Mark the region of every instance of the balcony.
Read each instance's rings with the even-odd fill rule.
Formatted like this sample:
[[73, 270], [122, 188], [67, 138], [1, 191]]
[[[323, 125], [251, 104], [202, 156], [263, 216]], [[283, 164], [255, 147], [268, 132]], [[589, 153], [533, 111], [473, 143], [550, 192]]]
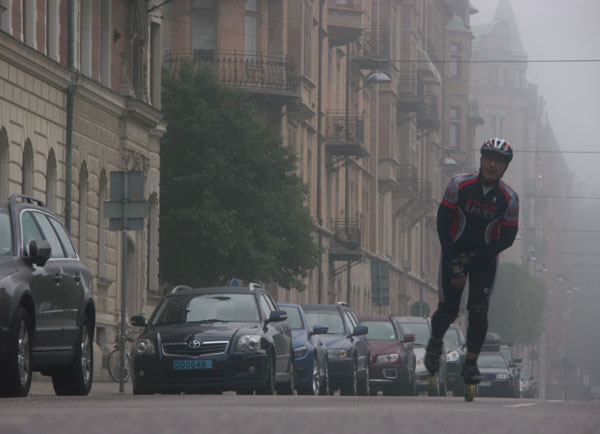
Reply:
[[352, 46], [352, 61], [361, 69], [378, 69], [381, 65], [389, 59], [389, 32], [384, 28], [373, 27], [364, 29], [356, 42]]
[[346, 156], [365, 157], [370, 156], [364, 146], [364, 118], [355, 112], [335, 111], [328, 111], [326, 117], [326, 124], [325, 141], [326, 151], [331, 155]]
[[328, 2], [328, 26], [329, 46], [335, 46], [344, 45], [355, 41], [360, 35], [363, 29], [362, 22], [362, 0], [333, 0]]
[[231, 52], [207, 50], [196, 50], [192, 52], [184, 52], [170, 51], [165, 56], [164, 65], [171, 70], [178, 70], [184, 63], [190, 63], [195, 67], [205, 67], [213, 70], [220, 82], [226, 85], [243, 89], [250, 93], [256, 98], [284, 105], [298, 103], [300, 96], [299, 86], [300, 82], [299, 78], [295, 73], [296, 68], [290, 56], [279, 56], [265, 55], [259, 52]]
[[380, 158], [379, 161], [378, 180], [379, 192], [382, 194], [386, 194], [392, 192], [398, 188], [396, 173], [397, 164], [395, 160], [391, 158]]
[[329, 252], [329, 256], [332, 261], [350, 261], [361, 260], [363, 256], [361, 248], [361, 227], [359, 218], [349, 218], [347, 219], [330, 219], [331, 225], [334, 235], [334, 241], [332, 247]]
[[432, 185], [430, 181], [426, 180], [418, 180], [417, 185], [417, 192], [416, 199], [408, 208], [406, 214], [406, 222], [408, 226], [412, 226], [424, 218], [434, 209], [435, 205], [432, 196]]
[[396, 179], [397, 187], [392, 193], [392, 205], [395, 216], [396, 215], [402, 212], [406, 206], [417, 199], [419, 182], [418, 184], [418, 170], [416, 166], [412, 165], [400, 165], [396, 172]]
[[439, 118], [439, 107], [437, 95], [427, 91], [424, 95], [423, 105], [422, 110], [417, 113], [417, 128], [424, 130], [432, 130], [439, 129], [441, 124]]
[[397, 92], [398, 96], [397, 101], [397, 107], [398, 113], [405, 113], [418, 112], [422, 110], [424, 106], [424, 82], [421, 75], [417, 72], [416, 68], [412, 70], [400, 71], [398, 75], [398, 83]]

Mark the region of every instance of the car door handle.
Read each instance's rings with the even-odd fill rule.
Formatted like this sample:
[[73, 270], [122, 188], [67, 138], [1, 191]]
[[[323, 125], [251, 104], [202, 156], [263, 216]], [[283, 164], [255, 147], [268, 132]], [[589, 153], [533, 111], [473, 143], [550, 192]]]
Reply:
[[54, 277], [54, 281], [58, 284], [59, 283], [62, 281], [62, 275], [61, 275], [58, 273], [56, 273]]

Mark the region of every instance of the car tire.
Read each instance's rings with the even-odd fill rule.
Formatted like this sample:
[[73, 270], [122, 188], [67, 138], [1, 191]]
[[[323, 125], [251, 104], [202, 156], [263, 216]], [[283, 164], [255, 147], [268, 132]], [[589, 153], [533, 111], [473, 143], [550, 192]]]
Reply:
[[358, 362], [354, 361], [353, 368], [351, 374], [350, 381], [347, 383], [342, 385], [340, 389], [340, 394], [346, 396], [356, 396], [357, 392], [358, 384], [357, 363]]
[[20, 307], [17, 312], [17, 316], [13, 326], [9, 329], [8, 350], [8, 356], [6, 361], [0, 368], [0, 396], [15, 397], [23, 397], [28, 395], [30, 389], [32, 376], [32, 328], [28, 313], [24, 308]]
[[91, 325], [88, 319], [84, 316], [79, 332], [79, 339], [75, 351], [75, 356], [69, 365], [56, 371], [52, 375], [52, 381], [55, 393], [60, 396], [73, 395], [88, 395], [91, 389], [93, 380], [93, 360], [92, 337]]
[[292, 353], [290, 361], [289, 376], [288, 380], [284, 383], [276, 387], [277, 395], [294, 395], [296, 390], [294, 375], [295, 377], [294, 368], [294, 358]]
[[439, 377], [439, 373], [437, 373], [435, 379], [435, 386], [431, 391], [428, 387], [427, 394], [429, 396], [440, 396], [441, 385], [441, 381]]
[[444, 379], [443, 383], [440, 379], [439, 396], [447, 396], [447, 381], [448, 380]]
[[266, 381], [264, 385], [255, 389], [257, 395], [275, 395], [275, 363], [273, 357], [269, 356], [267, 364], [267, 377]]
[[153, 390], [147, 387], [139, 386], [135, 384], [133, 384], [133, 394], [136, 395], [151, 395], [155, 393]]
[[365, 370], [365, 372], [362, 379], [357, 385], [357, 395], [364, 396], [370, 396], [370, 378], [368, 366], [367, 366]]
[[325, 363], [325, 365], [323, 378], [321, 381], [320, 389], [319, 394], [322, 395], [326, 396], [332, 394], [331, 392], [330, 385], [329, 376], [328, 365], [328, 361], [326, 358]]
[[319, 395], [320, 393], [321, 382], [320, 375], [320, 368], [318, 362], [316, 352], [313, 358], [313, 366], [311, 376], [311, 382], [309, 387], [297, 388], [298, 395]]

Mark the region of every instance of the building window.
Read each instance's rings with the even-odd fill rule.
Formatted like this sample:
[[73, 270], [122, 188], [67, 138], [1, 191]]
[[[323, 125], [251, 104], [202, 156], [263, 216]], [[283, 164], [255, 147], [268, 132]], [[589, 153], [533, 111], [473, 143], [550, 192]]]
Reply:
[[33, 184], [34, 162], [34, 156], [31, 141], [27, 138], [25, 145], [23, 153], [22, 172], [22, 194], [30, 196], [34, 195], [33, 194]]
[[8, 198], [8, 159], [9, 155], [8, 148], [8, 139], [6, 131], [3, 127], [0, 130], [0, 197], [4, 198]]
[[112, 9], [110, 0], [101, 0], [100, 13], [100, 34], [99, 39], [100, 58], [99, 79], [100, 83], [107, 87], [110, 87], [111, 57], [111, 14]]
[[192, 47], [195, 55], [204, 58], [213, 59], [217, 44], [217, 26], [218, 22], [217, 7], [217, 0], [193, 0], [192, 9], [193, 18], [192, 41]]
[[87, 254], [87, 207], [88, 203], [87, 199], [88, 187], [88, 172], [86, 163], [84, 162], [81, 167], [79, 177], [79, 218], [78, 239], [79, 243], [78, 248], [80, 257], [82, 261], [85, 261]]
[[80, 27], [81, 31], [80, 40], [80, 48], [81, 72], [87, 76], [91, 76], [91, 65], [92, 41], [91, 34], [92, 22], [91, 18], [92, 12], [92, 0], [81, 0]]
[[246, 59], [255, 59], [258, 49], [258, 0], [246, 0], [245, 11], [246, 9], [245, 18], [245, 43]]
[[106, 220], [104, 217], [104, 203], [107, 199], [107, 179], [105, 170], [102, 169], [99, 182], [99, 190], [98, 194], [99, 202], [99, 207], [98, 211], [99, 215], [98, 222], [98, 266], [97, 277], [106, 278]]
[[312, 6], [305, 2], [304, 5], [304, 17], [303, 32], [304, 36], [303, 59], [303, 72], [305, 76], [311, 77], [312, 61], [312, 54], [313, 24], [313, 16]]
[[12, 11], [12, 4], [11, 0], [0, 0], [0, 5], [4, 7], [5, 9], [4, 13], [0, 14], [0, 30], [12, 35], [12, 27], [11, 23]]
[[458, 107], [455, 106], [451, 106], [449, 109], [449, 118], [451, 119], [455, 119], [455, 120], [459, 119], [459, 115], [460, 111]]
[[46, 174], [46, 203], [48, 208], [53, 211], [56, 211], [56, 194], [57, 172], [56, 161], [55, 154], [52, 148], [49, 153], [47, 161]]
[[460, 57], [460, 44], [456, 43], [450, 43], [450, 55], [449, 72], [449, 76], [456, 78], [460, 77], [460, 62], [459, 64]]
[[152, 105], [160, 109], [161, 105], [161, 59], [160, 28], [160, 24], [156, 23], [152, 23], [150, 27], [151, 44], [150, 51], [150, 97]]
[[457, 123], [450, 123], [449, 126], [449, 142], [448, 146], [451, 148], [459, 148], [459, 124]]
[[488, 85], [497, 86], [499, 85], [499, 80], [498, 71], [497, 67], [493, 66], [488, 66], [487, 72], [488, 84]]
[[24, 0], [22, 4], [22, 14], [23, 30], [24, 42], [29, 46], [36, 49], [36, 37], [35, 39], [36, 31], [36, 0]]
[[159, 288], [158, 279], [158, 261], [159, 255], [158, 251], [159, 243], [159, 229], [158, 225], [159, 221], [158, 202], [157, 193], [152, 193], [149, 200], [150, 206], [150, 212], [148, 222], [148, 291], [153, 292], [157, 292]]
[[504, 120], [502, 116], [491, 116], [489, 124], [489, 132], [490, 132], [489, 136], [492, 137], [503, 137], [504, 133], [503, 135]]
[[59, 62], [59, 2], [48, 0], [47, 5], [47, 16], [46, 20], [47, 32], [47, 55], [52, 59]]

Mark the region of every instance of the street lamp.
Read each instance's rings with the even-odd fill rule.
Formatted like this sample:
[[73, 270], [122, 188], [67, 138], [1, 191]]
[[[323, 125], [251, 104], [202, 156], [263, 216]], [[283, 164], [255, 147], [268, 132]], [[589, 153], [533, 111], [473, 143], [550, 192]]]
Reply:
[[450, 157], [443, 157], [439, 162], [440, 166], [445, 167], [451, 167], [456, 166], [459, 164], [454, 158]]
[[384, 84], [391, 83], [392, 81], [391, 77], [386, 73], [378, 70], [378, 71], [371, 73], [366, 79], [367, 84]]

